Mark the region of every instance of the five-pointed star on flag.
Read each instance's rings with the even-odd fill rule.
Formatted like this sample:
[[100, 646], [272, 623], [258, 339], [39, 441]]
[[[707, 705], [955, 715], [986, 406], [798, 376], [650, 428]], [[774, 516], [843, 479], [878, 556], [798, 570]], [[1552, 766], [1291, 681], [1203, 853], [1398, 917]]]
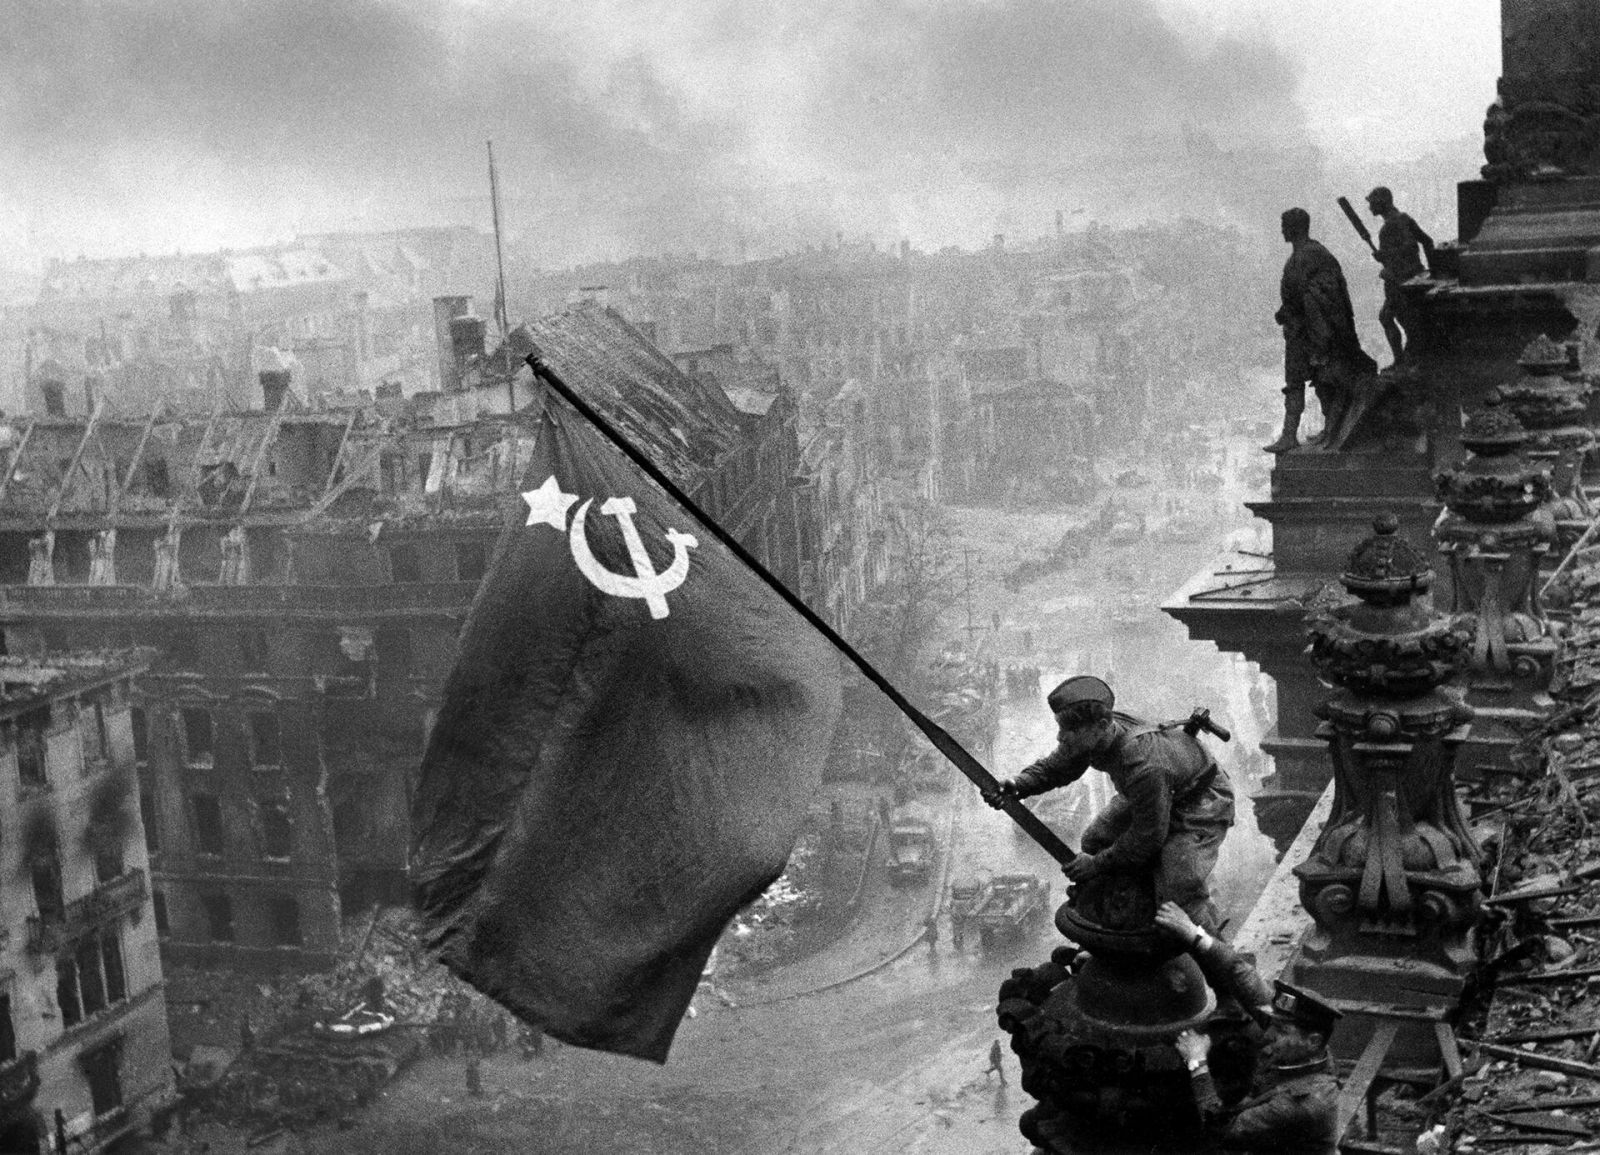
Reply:
[[521, 493], [523, 500], [528, 504], [530, 512], [525, 525], [545, 524], [565, 533], [567, 512], [571, 505], [578, 500], [577, 495], [565, 493], [561, 489], [555, 476], [551, 475], [539, 488]]

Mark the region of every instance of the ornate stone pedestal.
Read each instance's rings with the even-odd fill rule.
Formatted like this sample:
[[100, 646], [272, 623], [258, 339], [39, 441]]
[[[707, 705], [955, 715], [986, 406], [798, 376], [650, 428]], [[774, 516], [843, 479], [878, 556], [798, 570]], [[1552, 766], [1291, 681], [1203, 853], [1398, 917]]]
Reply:
[[1216, 1003], [1196, 964], [1151, 924], [1155, 906], [1153, 881], [1147, 874], [1111, 874], [1079, 886], [1056, 914], [1056, 926], [1083, 950], [1063, 943], [1045, 964], [1017, 971], [1001, 986], [998, 1016], [1022, 1064], [1021, 1086], [1039, 1102], [1019, 1122], [1024, 1136], [1046, 1151], [1125, 1150], [1193, 1150], [1199, 1134], [1187, 1074], [1171, 1044], [1178, 1031], [1205, 1022]]
[[1553, 493], [1548, 473], [1522, 453], [1530, 438], [1510, 409], [1495, 402], [1470, 414], [1460, 436], [1471, 456], [1437, 476], [1438, 493], [1447, 510], [1435, 529], [1435, 539], [1451, 570], [1452, 611], [1475, 618], [1475, 640], [1467, 662], [1468, 699], [1477, 717], [1472, 740], [1464, 754], [1464, 776], [1471, 779], [1486, 769], [1510, 769], [1509, 750], [1551, 707], [1546, 693], [1557, 649], [1538, 599], [1540, 565], [1557, 534], [1548, 506]]
[[[1381, 1009], [1399, 1007], [1438, 1013], [1455, 1007], [1475, 960], [1468, 936], [1479, 902], [1478, 851], [1455, 793], [1454, 762], [1473, 713], [1445, 683], [1465, 660], [1474, 637], [1471, 618], [1440, 618], [1421, 600], [1434, 576], [1416, 552], [1396, 535], [1397, 521], [1387, 515], [1375, 521], [1375, 533], [1353, 552], [1341, 582], [1361, 601], [1332, 610], [1311, 625], [1312, 658], [1325, 679], [1340, 688], [1319, 710], [1334, 767], [1335, 797], [1332, 813], [1308, 859], [1296, 867], [1302, 902], [1317, 924], [1291, 967], [1292, 981], [1335, 1003], [1346, 1015], [1333, 1041], [1337, 1054], [1359, 1054]], [[1391, 1054], [1392, 1063], [1427, 1065], [1437, 1060], [1431, 1025], [1421, 1020], [1400, 1035]]]

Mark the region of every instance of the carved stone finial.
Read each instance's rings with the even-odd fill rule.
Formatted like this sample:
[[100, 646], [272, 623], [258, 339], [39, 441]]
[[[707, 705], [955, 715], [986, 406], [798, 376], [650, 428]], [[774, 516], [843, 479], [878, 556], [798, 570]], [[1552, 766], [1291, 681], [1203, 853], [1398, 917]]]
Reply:
[[1341, 574], [1340, 581], [1351, 594], [1373, 603], [1398, 603], [1406, 601], [1415, 593], [1426, 591], [1432, 584], [1434, 573], [1420, 553], [1398, 534], [1399, 520], [1395, 514], [1385, 511], [1373, 519], [1373, 534], [1358, 544], [1348, 557], [1345, 571]]

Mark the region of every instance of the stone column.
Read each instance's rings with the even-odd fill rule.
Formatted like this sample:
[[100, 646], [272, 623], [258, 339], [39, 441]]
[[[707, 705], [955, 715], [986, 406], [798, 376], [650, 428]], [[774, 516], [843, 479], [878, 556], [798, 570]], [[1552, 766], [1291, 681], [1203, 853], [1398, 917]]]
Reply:
[[1473, 738], [1464, 755], [1464, 777], [1510, 768], [1509, 753], [1529, 725], [1538, 723], [1550, 706], [1547, 692], [1558, 646], [1539, 603], [1540, 565], [1556, 537], [1555, 522], [1547, 506], [1554, 494], [1547, 473], [1522, 453], [1530, 438], [1513, 413], [1504, 405], [1490, 404], [1470, 414], [1460, 436], [1471, 456], [1437, 476], [1438, 493], [1447, 510], [1435, 528], [1436, 543], [1450, 565], [1453, 612], [1472, 616], [1477, 624], [1467, 671], [1468, 696], [1478, 718]]
[[1100, 1149], [1105, 1142], [1166, 1145], [1159, 1149], [1192, 1150], [1199, 1138], [1187, 1073], [1170, 1042], [1180, 1030], [1206, 1022], [1217, 1003], [1194, 961], [1152, 924], [1156, 892], [1151, 868], [1101, 875], [1074, 887], [1070, 900], [1056, 912], [1056, 927], [1076, 945], [1059, 945], [1047, 963], [1015, 970], [999, 991], [998, 1024], [1009, 1033], [1022, 1067], [1021, 1088], [1039, 1102], [1019, 1120], [1023, 1136], [1048, 1152]]
[[[1424, 599], [1434, 576], [1419, 553], [1397, 535], [1398, 521], [1386, 513], [1374, 521], [1374, 533], [1354, 550], [1340, 581], [1357, 600], [1317, 616], [1309, 627], [1312, 661], [1336, 691], [1319, 709], [1334, 768], [1335, 798], [1330, 817], [1307, 860], [1295, 867], [1303, 904], [1316, 922], [1292, 966], [1293, 980], [1336, 1003], [1347, 1015], [1334, 1042], [1340, 1054], [1359, 1053], [1374, 1021], [1371, 1010], [1387, 1005], [1453, 1008], [1475, 961], [1469, 935], [1479, 899], [1479, 852], [1455, 792], [1455, 759], [1473, 713], [1448, 681], [1466, 660], [1474, 638], [1472, 618], [1439, 616]], [[1393, 1056], [1427, 1063], [1435, 1056], [1432, 1031], [1423, 1023], [1402, 1033]]]
[[1525, 455], [1551, 478], [1552, 495], [1545, 509], [1555, 521], [1558, 549], [1545, 558], [1553, 564], [1570, 549], [1594, 517], [1595, 510], [1582, 484], [1596, 436], [1587, 422], [1589, 399], [1596, 389], [1579, 366], [1576, 343], [1559, 344], [1542, 335], [1530, 342], [1519, 359], [1519, 378], [1495, 391], [1502, 403], [1515, 415], [1529, 435]]

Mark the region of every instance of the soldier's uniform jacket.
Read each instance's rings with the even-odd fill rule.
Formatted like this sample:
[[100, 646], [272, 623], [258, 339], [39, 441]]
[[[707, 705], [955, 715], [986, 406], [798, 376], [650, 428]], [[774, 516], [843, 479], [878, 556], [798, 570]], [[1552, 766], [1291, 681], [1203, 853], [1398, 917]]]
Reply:
[[[1094, 858], [1101, 868], [1138, 866], [1158, 856], [1171, 834], [1184, 830], [1227, 827], [1235, 820], [1232, 784], [1203, 745], [1182, 730], [1181, 723], [1156, 726], [1119, 713], [1113, 716], [1117, 732], [1107, 753], [1095, 759], [1131, 809], [1128, 828]], [[1088, 769], [1088, 761], [1074, 758], [1061, 747], [1025, 768], [1014, 779], [1025, 795], [1069, 785]]]
[[1269, 1086], [1230, 1109], [1223, 1108], [1208, 1070], [1194, 1073], [1191, 1084], [1201, 1116], [1223, 1150], [1269, 1151], [1283, 1155], [1335, 1155], [1337, 1148], [1336, 1122], [1339, 1088], [1330, 1057], [1291, 1069], [1279, 1069], [1269, 1074]]
[[1312, 377], [1315, 367], [1332, 362], [1362, 365], [1364, 356], [1355, 325], [1353, 307], [1343, 273], [1337, 259], [1319, 242], [1309, 239], [1298, 245], [1284, 265], [1280, 283], [1281, 304], [1275, 318], [1283, 327], [1286, 346], [1286, 382], [1299, 385]]
[[1420, 255], [1425, 252], [1431, 265], [1434, 247], [1433, 241], [1408, 214], [1401, 212], [1385, 220], [1378, 231], [1377, 254], [1382, 267], [1381, 275], [1386, 282], [1398, 284], [1421, 274], [1427, 270]]

